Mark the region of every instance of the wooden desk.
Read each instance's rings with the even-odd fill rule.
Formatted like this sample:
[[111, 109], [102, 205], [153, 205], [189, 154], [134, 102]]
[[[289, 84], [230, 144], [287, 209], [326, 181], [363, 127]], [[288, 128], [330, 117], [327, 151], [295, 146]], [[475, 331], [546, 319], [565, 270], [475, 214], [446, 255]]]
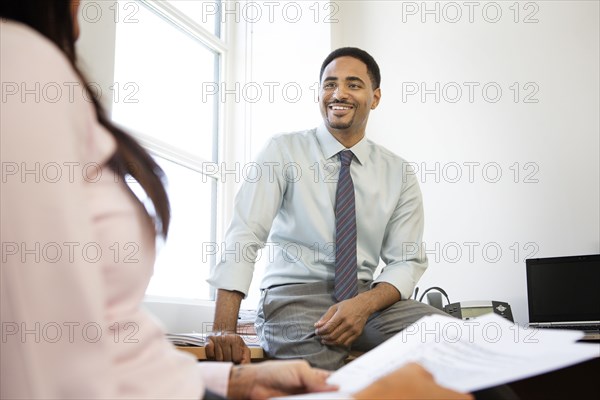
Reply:
[[[184, 351], [189, 353], [195, 356], [199, 360], [207, 360], [206, 355], [205, 347], [185, 346], [176, 346], [178, 350]], [[263, 360], [265, 358], [263, 349], [260, 347], [251, 346], [250, 348], [251, 356], [251, 360], [256, 361]]]
[[578, 364], [510, 383], [509, 385], [520, 398], [528, 400], [567, 399], [589, 399], [597, 397], [600, 389], [598, 378], [600, 371], [600, 356], [593, 359]]
[[[207, 360], [206, 355], [205, 347], [185, 346], [175, 346], [179, 350], [184, 351], [193, 355], [200, 361]], [[250, 346], [251, 358], [252, 361], [262, 361], [266, 359], [263, 349], [259, 347]], [[357, 351], [352, 351], [347, 358], [344, 363], [346, 364], [352, 361], [360, 356], [365, 353]]]

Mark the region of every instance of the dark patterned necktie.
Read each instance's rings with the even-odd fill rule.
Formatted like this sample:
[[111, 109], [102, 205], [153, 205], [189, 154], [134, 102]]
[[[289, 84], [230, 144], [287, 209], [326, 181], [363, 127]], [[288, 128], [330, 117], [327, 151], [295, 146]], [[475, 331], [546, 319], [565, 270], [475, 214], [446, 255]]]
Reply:
[[354, 154], [349, 150], [344, 150], [339, 153], [341, 164], [336, 195], [335, 215], [336, 217], [336, 250], [334, 294], [336, 299], [340, 301], [353, 297], [358, 294], [357, 281], [357, 232], [355, 210], [355, 198], [354, 187], [350, 172], [350, 165]]

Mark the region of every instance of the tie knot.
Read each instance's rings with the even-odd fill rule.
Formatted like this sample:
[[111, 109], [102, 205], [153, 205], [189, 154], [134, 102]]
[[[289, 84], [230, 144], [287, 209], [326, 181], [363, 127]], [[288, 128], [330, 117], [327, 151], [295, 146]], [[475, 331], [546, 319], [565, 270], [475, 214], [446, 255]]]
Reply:
[[342, 166], [350, 166], [351, 162], [352, 162], [353, 154], [351, 150], [346, 150], [339, 152], [340, 158], [340, 159]]

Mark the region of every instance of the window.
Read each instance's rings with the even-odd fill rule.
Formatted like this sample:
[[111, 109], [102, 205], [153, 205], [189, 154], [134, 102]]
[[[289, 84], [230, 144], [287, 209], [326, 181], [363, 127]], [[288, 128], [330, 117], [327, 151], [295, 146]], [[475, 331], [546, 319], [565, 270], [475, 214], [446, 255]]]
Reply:
[[[173, 0], [169, 1], [127, 1], [121, 9], [128, 7], [129, 24], [124, 18], [117, 23], [112, 115], [113, 120], [130, 130], [151, 153], [167, 174], [173, 217], [169, 238], [159, 251], [154, 274], [146, 295], [194, 299], [211, 299], [211, 289], [205, 280], [218, 260], [216, 252], [204, 246], [222, 244], [224, 231], [231, 217], [233, 197], [243, 180], [223, 177], [213, 169], [205, 169], [206, 163], [216, 164], [219, 170], [235, 170], [231, 163], [251, 161], [269, 137], [276, 133], [314, 127], [321, 121], [316, 98], [320, 63], [330, 50], [331, 23], [337, 22], [335, 3], [326, 2], [212, 1]], [[263, 267], [259, 264], [255, 273], [250, 295], [243, 307], [252, 307], [256, 304]]]
[[220, 20], [221, 12], [221, 6], [218, 1], [186, 0], [168, 0], [168, 2], [182, 12], [188, 17], [211, 33], [218, 37], [220, 36], [221, 28]]
[[173, 24], [169, 23], [145, 7], [140, 7], [137, 18], [140, 22], [129, 24], [125, 23], [117, 24], [117, 38], [115, 52], [115, 85], [120, 87], [115, 91], [113, 114], [114, 120], [159, 142], [163, 142], [205, 160], [212, 160], [216, 158], [215, 133], [216, 103], [200, 95], [206, 83], [218, 80], [219, 54]]
[[209, 298], [209, 288], [205, 280], [208, 276], [210, 265], [215, 263], [214, 257], [201, 251], [202, 244], [216, 242], [217, 188], [217, 177], [203, 173], [203, 164], [218, 160], [218, 147], [220, 106], [216, 99], [201, 96], [207, 82], [219, 81], [225, 46], [219, 37], [218, 16], [206, 17], [204, 22], [194, 16], [202, 2], [188, 1], [156, 2], [126, 2], [135, 13], [128, 19], [116, 24], [116, 35], [112, 119], [133, 133], [153, 155], [168, 177], [168, 191], [172, 207], [172, 221], [168, 241], [159, 251], [154, 275], [147, 290], [148, 295], [187, 298]]

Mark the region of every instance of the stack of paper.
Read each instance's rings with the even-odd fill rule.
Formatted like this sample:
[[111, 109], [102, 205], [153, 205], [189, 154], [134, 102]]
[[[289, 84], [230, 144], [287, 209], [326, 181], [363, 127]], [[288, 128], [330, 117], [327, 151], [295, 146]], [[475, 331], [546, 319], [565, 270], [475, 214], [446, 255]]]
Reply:
[[[167, 333], [166, 338], [172, 343], [177, 346], [193, 346], [202, 347], [206, 345], [207, 333]], [[259, 339], [257, 335], [250, 335], [240, 334], [240, 336], [248, 347], [260, 347]]]
[[256, 317], [257, 315], [257, 311], [253, 309], [241, 309], [238, 315], [237, 328], [237, 332], [242, 335], [256, 335], [255, 324]]
[[342, 392], [353, 393], [367, 386], [372, 382], [409, 362], [418, 362], [432, 373], [440, 385], [464, 392], [469, 392], [521, 379], [550, 371], [600, 356], [600, 344], [574, 343], [583, 336], [583, 332], [530, 329], [523, 328], [495, 314], [489, 314], [475, 319], [466, 321], [438, 315], [423, 318], [378, 347], [332, 374], [330, 382], [339, 385]]
[[177, 346], [196, 346], [201, 347], [205, 345], [206, 339], [206, 334], [194, 333], [189, 333], [173, 334], [167, 333], [166, 338], [172, 343]]
[[307, 396], [313, 399], [350, 398], [350, 394], [354, 393], [409, 362], [417, 362], [426, 368], [440, 385], [462, 392], [470, 392], [526, 378], [578, 363], [596, 357], [600, 357], [600, 344], [576, 343], [583, 335], [583, 331], [541, 330], [522, 327], [494, 314], [487, 315], [467, 321], [439, 315], [424, 317], [384, 343], [333, 373], [328, 381], [341, 387], [338, 393], [311, 394]]

